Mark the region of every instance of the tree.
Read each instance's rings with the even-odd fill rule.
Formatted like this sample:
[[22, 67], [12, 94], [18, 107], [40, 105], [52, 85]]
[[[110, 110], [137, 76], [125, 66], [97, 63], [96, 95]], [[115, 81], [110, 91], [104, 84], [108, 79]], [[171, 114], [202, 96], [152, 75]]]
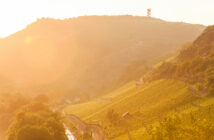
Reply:
[[61, 121], [61, 119], [60, 115], [50, 110], [49, 107], [41, 103], [32, 103], [22, 108], [17, 114], [13, 121], [8, 130], [8, 133], [7, 140], [67, 140], [67, 137], [65, 133], [65, 129]]
[[121, 120], [122, 120], [120, 116], [115, 110], [112, 109], [108, 111], [107, 114], [107, 118], [110, 122], [111, 124], [115, 125], [115, 126], [120, 124]]
[[41, 127], [28, 125], [26, 126], [25, 126], [19, 129], [19, 131], [17, 133], [16, 140], [53, 140], [53, 138], [50, 133], [49, 133], [47, 128], [43, 127]]

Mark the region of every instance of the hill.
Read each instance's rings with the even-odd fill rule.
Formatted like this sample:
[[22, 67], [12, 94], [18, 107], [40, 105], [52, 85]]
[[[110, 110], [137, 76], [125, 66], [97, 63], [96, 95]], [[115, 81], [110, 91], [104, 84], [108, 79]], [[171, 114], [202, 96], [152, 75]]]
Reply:
[[[213, 139], [213, 131], [212, 127], [214, 123], [213, 119], [214, 115], [213, 107], [214, 105], [213, 91], [214, 83], [214, 61], [213, 57], [214, 51], [213, 47], [214, 40], [213, 36], [214, 30], [213, 26], [210, 26], [192, 43], [184, 47], [179, 53], [179, 54], [168, 61], [165, 61], [161, 64], [155, 67], [147, 74], [143, 76], [145, 83], [141, 86], [137, 86], [136, 82], [130, 82], [116, 90], [95, 100], [81, 104], [71, 105], [64, 109], [69, 114], [74, 114], [86, 121], [90, 123], [96, 123], [100, 124], [111, 139], [120, 140], [128, 140], [128, 135], [132, 135], [133, 139], [141, 139], [162, 138], [171, 139], [172, 137], [175, 139], [181, 138], [186, 139]], [[128, 113], [130, 118], [127, 120], [123, 115]], [[130, 133], [127, 135], [126, 127], [129, 127]]]
[[[113, 138], [119, 135], [124, 134], [124, 129], [113, 125], [112, 126], [108, 116], [109, 112], [113, 111], [118, 115], [118, 119], [122, 117], [127, 111], [133, 118], [129, 120], [131, 130], [136, 130], [140, 128], [150, 124], [153, 122], [158, 120], [171, 111], [177, 111], [181, 108], [189, 104], [189, 105], [197, 99], [191, 92], [186, 84], [182, 82], [174, 80], [158, 80], [160, 81], [155, 81], [145, 85], [141, 87], [136, 86], [135, 82], [131, 82], [112, 92], [104, 96], [92, 101], [80, 104], [72, 105], [64, 109], [67, 114], [72, 114], [76, 115], [88, 123], [97, 124], [101, 125], [104, 128], [106, 128], [105, 132], [108, 134], [109, 138]], [[116, 116], [115, 121], [119, 122]]]
[[[86, 103], [73, 105], [66, 109], [68, 113], [72, 113], [76, 115], [85, 120], [90, 120], [105, 119], [107, 112], [112, 109], [116, 110], [121, 115], [126, 112], [130, 112], [132, 114], [137, 113], [144, 114], [145, 118], [151, 119], [152, 114], [151, 116], [150, 112], [157, 113], [154, 117], [158, 114], [163, 112], [163, 110], [167, 111], [166, 107], [173, 108], [178, 105], [183, 103], [179, 103], [179, 101], [183, 102], [184, 101], [177, 98], [182, 98], [191, 99], [192, 95], [190, 91], [188, 91], [188, 87], [183, 83], [178, 81], [170, 80], [159, 80], [161, 81], [156, 81], [143, 86], [139, 88], [135, 85], [135, 82], [131, 82], [116, 90], [102, 97], [92, 101]], [[104, 100], [110, 99], [112, 100], [108, 102]], [[174, 102], [178, 100], [178, 103]], [[142, 112], [147, 112], [146, 114]]]
[[201, 96], [203, 96], [209, 94], [214, 94], [214, 88], [213, 90], [214, 82], [214, 26], [210, 26], [192, 43], [188, 45], [180, 51], [179, 55], [176, 57], [171, 61], [166, 62], [162, 63], [159, 67], [155, 68], [149, 75], [145, 76], [149, 82], [150, 81], [165, 78], [171, 78], [178, 79], [187, 83], [196, 89]]
[[194, 40], [201, 32], [205, 26], [182, 23], [169, 22], [158, 19], [145, 17], [123, 16], [91, 16], [89, 17], [82, 17], [62, 20], [50, 19], [40, 19], [22, 30], [10, 36], [0, 40], [0, 74], [13, 91], [28, 93], [63, 93], [73, 97], [84, 95], [85, 100], [98, 94], [102, 94], [111, 87], [112, 83], [117, 83], [128, 65], [134, 61], [139, 60], [150, 60], [165, 54], [176, 50], [182, 43]]

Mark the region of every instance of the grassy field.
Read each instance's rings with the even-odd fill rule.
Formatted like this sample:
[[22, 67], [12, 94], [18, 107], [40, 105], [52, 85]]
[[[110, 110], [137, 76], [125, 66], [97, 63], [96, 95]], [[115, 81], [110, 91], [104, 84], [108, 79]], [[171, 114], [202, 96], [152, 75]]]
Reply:
[[[140, 111], [142, 115], [143, 114], [148, 117], [149, 114], [156, 114], [160, 113], [165, 112], [170, 109], [174, 108], [183, 104], [194, 98], [192, 94], [188, 90], [187, 86], [183, 83], [179, 81], [171, 80], [160, 80], [141, 86], [143, 87], [136, 87], [135, 82], [131, 82], [112, 92], [104, 96], [92, 101], [86, 103], [73, 105], [69, 106], [65, 108], [65, 112], [69, 114], [74, 114], [87, 121], [95, 120], [99, 120], [101, 121], [105, 119], [105, 116], [108, 110], [112, 109], [116, 110], [119, 114], [123, 114], [125, 112], [129, 112], [133, 114]], [[107, 99], [111, 101], [106, 102]]]
[[[101, 122], [101, 125], [105, 126], [108, 121], [106, 115], [109, 110], [113, 109], [122, 116], [123, 113], [128, 112], [133, 116], [135, 121], [131, 121], [138, 127], [132, 127], [135, 128], [131, 130], [131, 134], [134, 139], [142, 139], [145, 128], [141, 123], [146, 124], [154, 124], [164, 116], [172, 112], [177, 112], [181, 114], [185, 114], [189, 113], [193, 111], [197, 111], [201, 107], [205, 107], [214, 104], [214, 98], [210, 97], [206, 97], [200, 98], [201, 97], [196, 97], [188, 90], [188, 86], [184, 83], [179, 81], [163, 79], [156, 81], [144, 85], [140, 87], [136, 87], [135, 81], [129, 83], [114, 91], [106, 95], [96, 99], [92, 101], [81, 104], [71, 105], [65, 108], [65, 112], [69, 114], [74, 114], [78, 116], [82, 119], [89, 123]], [[119, 140], [124, 140], [128, 139], [127, 135], [125, 134], [117, 137], [111, 137], [112, 139]]]
[[[196, 107], [192, 105], [188, 104], [185, 105], [179, 108], [178, 107], [179, 112], [176, 112], [177, 113], [183, 116], [183, 118], [187, 118], [184, 116], [188, 116], [193, 113], [198, 115], [198, 119], [204, 120], [204, 118], [210, 118], [210, 121], [214, 122], [213, 118], [214, 114], [214, 97], [210, 97], [206, 98], [206, 97], [195, 101], [194, 104], [196, 104], [201, 107]], [[150, 140], [146, 134], [146, 130], [145, 127], [141, 127], [137, 129], [130, 132], [130, 134], [134, 140], [142, 140], [140, 139], [148, 140], [146, 139]], [[127, 134], [123, 134], [119, 136], [112, 139], [113, 140], [129, 140]], [[153, 126], [157, 126], [158, 122], [156, 121], [155, 121], [150, 124]], [[176, 113], [172, 111], [168, 112], [168, 116], [170, 114]]]

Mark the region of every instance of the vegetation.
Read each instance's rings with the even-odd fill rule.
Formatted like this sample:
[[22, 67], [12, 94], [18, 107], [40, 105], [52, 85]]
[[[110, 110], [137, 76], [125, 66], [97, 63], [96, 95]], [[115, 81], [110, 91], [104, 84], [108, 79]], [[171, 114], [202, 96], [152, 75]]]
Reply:
[[13, 121], [8, 130], [8, 133], [7, 140], [67, 140], [67, 137], [65, 133], [65, 129], [61, 121], [61, 119], [60, 115], [51, 111], [46, 105], [39, 103], [32, 103], [22, 108], [17, 114]]
[[194, 112], [191, 112], [187, 114], [182, 114], [182, 115], [174, 113], [169, 115], [157, 124], [147, 129], [147, 134], [149, 135], [150, 139], [157, 140], [163, 140], [161, 139], [170, 140], [181, 140], [179, 139], [186, 140], [210, 140], [214, 139], [214, 119], [213, 121], [214, 113], [214, 109], [213, 111], [214, 104], [212, 104], [212, 105], [201, 108]]
[[[153, 70], [153, 72], [149, 75], [147, 75], [147, 80], [150, 81], [164, 78], [175, 79], [183, 81], [191, 85], [195, 88], [201, 93], [209, 93], [210, 95], [214, 94], [214, 89], [213, 91], [214, 83], [214, 48], [213, 27], [208, 27], [200, 37], [194, 42], [183, 48], [178, 56], [173, 61], [163, 62], [160, 66]], [[201, 41], [201, 39], [204, 39], [204, 36], [210, 35], [212, 32], [212, 36], [206, 41]]]
[[[159, 80], [148, 84], [141, 87], [136, 87], [135, 81], [125, 85], [119, 89], [100, 98], [86, 103], [73, 105], [69, 106], [64, 110], [68, 113], [74, 114], [78, 116], [82, 119], [89, 123], [97, 123], [93, 121], [96, 120], [101, 123], [102, 126], [110, 139], [118, 136], [126, 132], [126, 127], [124, 127], [127, 122], [130, 130], [135, 130], [156, 120], [168, 112], [186, 104], [188, 104], [197, 99], [188, 89], [188, 86], [181, 82], [173, 80]], [[132, 117], [124, 123], [124, 119], [122, 116], [125, 112], [129, 112]], [[113, 100], [110, 102], [106, 102], [101, 99], [111, 98]]]
[[[196, 138], [196, 140], [205, 140], [205, 136], [209, 136], [208, 140], [212, 140], [213, 136], [212, 127], [208, 127], [213, 125], [213, 114], [214, 98], [208, 97], [205, 98], [197, 100], [194, 104], [187, 104], [182, 107], [175, 109], [177, 110], [171, 111], [169, 112], [158, 120], [154, 121], [150, 124], [144, 125], [141, 128], [133, 130], [129, 133], [132, 135], [133, 139], [140, 140], [140, 139], [157, 140], [166, 139], [166, 140], [170, 139], [179, 140], [179, 139], [190, 140]], [[123, 135], [117, 137], [112, 140], [128, 140], [127, 134], [123, 134]], [[169, 135], [173, 135], [173, 139], [171, 136], [169, 139]], [[199, 104], [196, 107], [195, 104]]]
[[19, 94], [1, 93], [0, 96], [0, 121], [0, 139], [5, 139], [6, 134], [6, 130], [7, 130], [12, 118], [15, 114], [17, 110], [21, 108], [23, 106], [29, 103], [30, 100], [26, 97], [22, 95], [24, 94]]

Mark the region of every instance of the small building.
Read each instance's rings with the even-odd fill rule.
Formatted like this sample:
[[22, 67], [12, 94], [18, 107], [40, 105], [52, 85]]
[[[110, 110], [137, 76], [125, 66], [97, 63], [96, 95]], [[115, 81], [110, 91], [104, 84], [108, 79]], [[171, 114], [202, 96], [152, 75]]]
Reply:
[[128, 120], [132, 118], [132, 116], [129, 112], [125, 112], [122, 116], [124, 119]]
[[140, 80], [136, 81], [136, 86], [139, 87], [143, 85], [144, 83], [144, 82], [143, 78], [140, 78]]
[[65, 102], [68, 104], [72, 104], [73, 103], [70, 99], [66, 99]]

